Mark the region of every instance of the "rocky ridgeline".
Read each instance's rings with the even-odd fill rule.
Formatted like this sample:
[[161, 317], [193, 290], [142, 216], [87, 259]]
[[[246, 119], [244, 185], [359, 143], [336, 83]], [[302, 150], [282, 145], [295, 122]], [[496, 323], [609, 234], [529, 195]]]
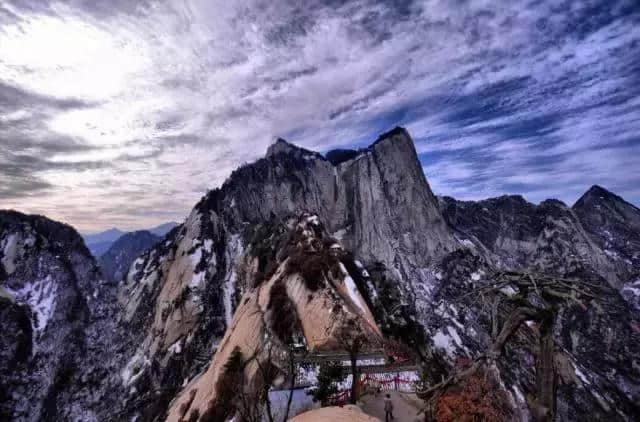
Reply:
[[[434, 197], [426, 180], [411, 139], [405, 130], [399, 128], [383, 135], [367, 149], [337, 151], [323, 156], [280, 140], [270, 147], [266, 157], [236, 170], [220, 188], [211, 191], [196, 205], [184, 223], [135, 260], [118, 286], [118, 330], [127, 335], [106, 336], [107, 382], [89, 389], [102, 403], [85, 405], [100, 419], [177, 420], [204, 414], [215, 403], [217, 378], [238, 333], [264, 332], [277, 343], [278, 329], [269, 326], [268, 319], [247, 319], [243, 310], [253, 306], [269, 313], [267, 297], [287, 266], [283, 245], [300, 215], [315, 215], [322, 228], [317, 234], [311, 227], [309, 235], [329, 238], [353, 256], [342, 263], [377, 331], [412, 347], [436, 379], [460, 357], [474, 358], [491, 339], [487, 308], [459, 296], [490, 281], [500, 269], [518, 269], [587, 279], [607, 287], [603, 304], [589, 303], [586, 309], [569, 309], [560, 316], [556, 331], [559, 400], [557, 414], [563, 420], [609, 419], [634, 420], [640, 398], [640, 327], [637, 310], [639, 272], [638, 209], [602, 189], [593, 188], [571, 208], [553, 199], [534, 206], [520, 197], [504, 197], [475, 202]], [[500, 380], [519, 419], [530, 417], [526, 397], [535, 383], [534, 372], [536, 324], [518, 330], [516, 347], [508, 346], [498, 367]], [[17, 298], [2, 309], [16, 334], [7, 344], [22, 344], [28, 330], [22, 310], [29, 300]], [[302, 313], [299, 306], [317, 299], [303, 299], [290, 289], [296, 277], [286, 277], [285, 289], [297, 308], [307, 347], [318, 346], [306, 332], [312, 320], [328, 310], [323, 307]], [[19, 286], [9, 278], [1, 284], [15, 291]], [[22, 285], [38, 283], [35, 277], [22, 279]], [[22, 257], [24, 268], [33, 268], [34, 262]], [[71, 405], [64, 401], [58, 406], [68, 413]], [[358, 303], [342, 293], [343, 303]], [[33, 413], [25, 413], [24, 420], [34, 420]], [[7, 410], [21, 407], [8, 402]]]
[[[413, 343], [415, 333], [422, 334], [412, 312], [415, 295], [423, 302], [428, 300], [429, 289], [425, 288], [435, 278], [431, 266], [436, 260], [455, 248], [457, 244], [439, 211], [438, 204], [425, 179], [412, 142], [405, 129], [397, 129], [382, 136], [370, 147], [357, 153], [349, 160], [334, 164], [319, 154], [296, 147], [282, 140], [270, 147], [265, 158], [236, 170], [221, 188], [209, 192], [195, 207], [183, 225], [174, 230], [163, 242], [134, 262], [122, 287], [120, 297], [125, 310], [123, 319], [131, 326], [132, 344], [138, 345], [123, 373], [130, 396], [135, 401], [144, 391], [163, 411], [169, 400], [183, 385], [207, 367], [232, 319], [244, 288], [251, 283], [240, 265], [252, 239], [251, 233], [266, 223], [313, 210], [326, 229], [345, 249], [354, 251], [361, 261], [375, 263], [375, 275], [385, 280], [395, 278], [407, 281], [394, 287], [392, 306], [396, 308], [395, 315], [388, 315], [381, 306], [376, 312], [387, 332], [399, 326]], [[154, 365], [158, 365], [160, 377], [152, 383], [146, 379]], [[167, 396], [157, 397], [152, 385], [161, 385]], [[132, 382], [139, 382], [140, 386], [131, 389]], [[134, 414], [143, 412], [137, 407]]]
[[0, 211], [0, 325], [2, 332], [0, 339], [0, 419], [20, 421], [43, 420], [71, 420], [98, 421], [111, 405], [103, 400], [119, 389], [119, 379], [114, 375], [120, 365], [113, 356], [117, 355], [118, 331], [113, 321], [117, 313], [114, 291], [103, 281], [96, 263], [76, 231], [69, 226], [38, 216], [29, 216], [10, 211]]
[[363, 335], [370, 341], [363, 346], [362, 353], [379, 350], [382, 344], [381, 333], [366, 302], [359, 291], [355, 280], [363, 281], [364, 270], [338, 242], [326, 232], [323, 224], [316, 215], [304, 214], [282, 220], [272, 219], [254, 230], [245, 255], [241, 258], [239, 266], [244, 276], [240, 285], [241, 299], [208, 369], [200, 376], [190, 381], [171, 405], [167, 417], [169, 421], [192, 420], [200, 415], [206, 420], [223, 420], [234, 415], [231, 409], [237, 397], [228, 397], [224, 390], [231, 387], [227, 381], [228, 364], [234, 352], [242, 355], [247, 361], [241, 378], [246, 386], [245, 393], [259, 401], [259, 384], [264, 382], [262, 368], [269, 367], [276, 371], [271, 377], [283, 384], [288, 381], [289, 359], [301, 351], [315, 353], [340, 349], [338, 340], [346, 336]]

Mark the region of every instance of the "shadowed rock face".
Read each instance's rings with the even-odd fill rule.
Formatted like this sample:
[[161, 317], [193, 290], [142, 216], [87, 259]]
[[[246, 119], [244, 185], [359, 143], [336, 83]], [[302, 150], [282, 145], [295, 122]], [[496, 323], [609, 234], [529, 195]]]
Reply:
[[[454, 299], [491, 279], [492, 269], [516, 269], [590, 280], [597, 284], [613, 286], [612, 290], [586, 305], [587, 309], [572, 307], [559, 317], [555, 332], [558, 379], [558, 416], [559, 420], [608, 419], [632, 420], [639, 410], [636, 403], [640, 393], [640, 349], [638, 345], [640, 330], [637, 306], [640, 293], [638, 286], [640, 267], [637, 260], [638, 208], [599, 187], [592, 187], [571, 209], [558, 200], [547, 200], [535, 206], [519, 196], [506, 196], [479, 201], [460, 201], [447, 197], [440, 198], [440, 204], [444, 217], [468, 249], [444, 259], [435, 301], [443, 303], [429, 323], [442, 350], [449, 347], [449, 356], [471, 355], [488, 341], [480, 339], [490, 331], [487, 314], [475, 304], [462, 305]], [[536, 333], [535, 326], [519, 329], [516, 344], [529, 344], [523, 349], [509, 348], [501, 372], [514, 398], [532, 390], [534, 377], [533, 368]], [[460, 345], [454, 343], [448, 330], [459, 331]]]
[[580, 220], [584, 228], [594, 242], [615, 264], [623, 282], [631, 282], [633, 278], [640, 279], [640, 209], [625, 201], [620, 197], [599, 186], [593, 186], [576, 202], [572, 208]]
[[118, 282], [124, 278], [132, 263], [137, 257], [157, 243], [161, 238], [147, 231], [136, 231], [127, 233], [114, 242], [108, 250], [100, 256], [99, 263], [103, 274], [108, 281], [113, 282]]
[[466, 239], [468, 245], [476, 249], [490, 262], [499, 268], [522, 269], [558, 274], [563, 276], [585, 271], [595, 273], [605, 278], [617, 289], [634, 278], [640, 271], [640, 248], [638, 224], [640, 211], [616, 196], [593, 187], [571, 209], [559, 200], [547, 200], [537, 205], [527, 202], [520, 196], [505, 196], [479, 201], [460, 201], [444, 196], [440, 201], [443, 216], [461, 239]]
[[41, 217], [1, 211], [0, 219], [0, 324], [2, 328], [0, 378], [0, 415], [11, 420], [21, 421], [42, 420], [98, 420], [97, 416], [106, 404], [95, 400], [110, 389], [110, 379], [115, 379], [109, 359], [103, 357], [108, 344], [113, 344], [112, 356], [117, 355], [115, 340], [117, 331], [113, 323], [115, 312], [113, 293], [103, 284], [96, 264], [79, 235], [70, 227]]

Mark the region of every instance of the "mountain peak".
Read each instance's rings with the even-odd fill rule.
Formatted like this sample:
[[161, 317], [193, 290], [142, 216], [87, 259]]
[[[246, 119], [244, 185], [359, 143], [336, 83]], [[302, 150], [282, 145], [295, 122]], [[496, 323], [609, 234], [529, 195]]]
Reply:
[[[603, 230], [608, 221], [616, 221], [624, 226], [633, 227], [637, 230], [640, 230], [640, 209], [612, 192], [598, 185], [594, 185], [580, 197], [572, 207], [583, 219], [587, 221], [594, 231]], [[613, 228], [608, 230], [612, 232]]]
[[592, 203], [596, 202], [600, 202], [603, 200], [616, 201], [625, 202], [623, 198], [622, 198], [610, 191], [598, 185], [593, 185], [577, 200], [573, 207], [575, 208], [579, 208], [587, 206]]
[[283, 153], [289, 153], [293, 152], [304, 151], [304, 149], [297, 146], [287, 141], [282, 138], [278, 138], [267, 150], [266, 157], [271, 157]]
[[412, 140], [408, 132], [405, 128], [398, 126], [380, 135], [374, 143], [374, 144], [387, 139], [393, 139]]
[[603, 195], [601, 196], [608, 195], [612, 195], [616, 196], [612, 192], [598, 185], [594, 185], [589, 188], [589, 189], [586, 193], [586, 194], [597, 195]]

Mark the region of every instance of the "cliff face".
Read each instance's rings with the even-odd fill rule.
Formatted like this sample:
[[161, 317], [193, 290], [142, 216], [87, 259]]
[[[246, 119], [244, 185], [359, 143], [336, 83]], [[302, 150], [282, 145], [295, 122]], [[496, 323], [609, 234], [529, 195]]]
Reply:
[[[438, 209], [438, 204], [426, 180], [409, 134], [403, 129], [398, 128], [382, 136], [368, 148], [360, 151], [352, 158], [335, 165], [318, 154], [296, 147], [281, 140], [272, 146], [264, 159], [235, 171], [221, 189], [208, 193], [199, 206], [213, 209], [234, 225], [265, 220], [273, 213], [278, 216], [302, 210], [313, 210], [327, 224], [328, 230], [341, 238], [345, 247], [363, 252], [370, 258], [390, 263], [408, 256], [416, 256], [427, 261], [436, 260], [455, 248], [455, 242]], [[404, 271], [412, 271], [408, 266], [403, 266]]]
[[71, 227], [40, 217], [2, 211], [0, 217], [0, 322], [2, 328], [0, 378], [0, 414], [11, 420], [98, 420], [97, 415], [104, 404], [98, 400], [110, 387], [108, 379], [114, 379], [109, 361], [102, 358], [107, 345], [111, 342], [116, 331], [112, 321], [115, 312], [113, 295], [103, 282], [95, 262], [78, 234]]
[[[134, 262], [120, 292], [120, 299], [126, 310], [124, 318], [129, 325], [133, 344], [139, 344], [122, 374], [131, 397], [138, 399], [143, 391], [151, 393], [150, 385], [162, 385], [169, 397], [204, 369], [219, 346], [222, 336], [230, 326], [240, 298], [251, 282], [241, 264], [250, 242], [251, 233], [265, 222], [282, 219], [308, 211], [315, 214], [328, 232], [346, 249], [352, 250], [359, 261], [374, 263], [386, 273], [398, 275], [405, 283], [397, 285], [397, 298], [410, 306], [419, 296], [421, 303], [427, 300], [434, 274], [431, 268], [437, 260], [456, 247], [456, 242], [444, 221], [422, 171], [411, 139], [405, 129], [397, 129], [382, 136], [368, 148], [359, 152], [351, 159], [334, 165], [319, 154], [299, 148], [279, 139], [270, 149], [265, 158], [236, 170], [221, 188], [210, 192], [197, 204], [184, 224], [178, 227], [161, 243]], [[160, 367], [160, 376], [149, 383], [148, 377], [154, 364]], [[166, 398], [157, 398], [158, 406], [166, 405]], [[375, 313], [384, 317], [383, 308]], [[402, 322], [403, 314], [393, 320]], [[266, 271], [264, 262], [258, 271]]]
[[633, 283], [635, 279], [640, 281], [640, 209], [625, 201], [620, 197], [599, 186], [593, 186], [576, 202], [572, 208], [580, 220], [583, 226], [593, 241], [605, 254], [615, 267], [615, 271], [620, 281], [626, 284]]

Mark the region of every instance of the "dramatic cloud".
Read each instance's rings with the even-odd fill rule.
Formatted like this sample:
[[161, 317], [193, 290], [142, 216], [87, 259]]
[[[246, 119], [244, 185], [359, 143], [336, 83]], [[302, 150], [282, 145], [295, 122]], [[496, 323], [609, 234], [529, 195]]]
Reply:
[[535, 202], [552, 196], [571, 203], [592, 184], [600, 184], [640, 204], [640, 12], [637, 1], [430, 1], [211, 1], [22, 1], [0, 5], [0, 207], [42, 213], [89, 231], [115, 225], [125, 229], [150, 226], [171, 219], [181, 220], [206, 189], [218, 186], [236, 165], [258, 158], [278, 135], [309, 148], [325, 151], [335, 147], [364, 146], [394, 125], [405, 125], [414, 136], [427, 177], [436, 193], [470, 199], [519, 192]]

